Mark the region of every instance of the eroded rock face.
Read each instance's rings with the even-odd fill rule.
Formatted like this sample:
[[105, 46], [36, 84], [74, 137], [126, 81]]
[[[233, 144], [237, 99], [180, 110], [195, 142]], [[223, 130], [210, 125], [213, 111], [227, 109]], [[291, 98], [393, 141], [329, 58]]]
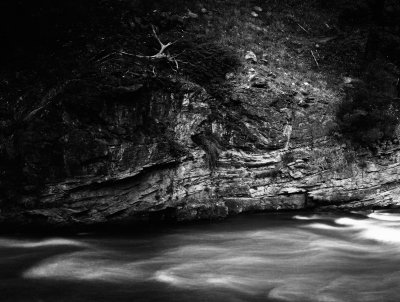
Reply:
[[254, 87], [236, 87], [228, 100], [218, 101], [209, 95], [204, 88], [184, 81], [171, 81], [167, 87], [138, 85], [130, 87], [100, 88], [83, 83], [70, 83], [57, 95], [34, 112], [28, 112], [22, 124], [10, 135], [1, 137], [8, 150], [3, 150], [3, 159], [16, 164], [2, 167], [1, 187], [8, 192], [2, 194], [2, 221], [39, 222], [62, 225], [103, 223], [113, 221], [214, 219], [249, 211], [301, 209], [315, 207], [349, 209], [357, 208], [396, 207], [400, 204], [400, 148], [395, 144], [383, 145], [377, 154], [355, 154], [347, 145], [340, 145], [328, 136], [333, 120], [332, 104], [339, 98], [324, 83], [312, 88], [298, 83], [298, 92], [273, 96], [269, 89]]

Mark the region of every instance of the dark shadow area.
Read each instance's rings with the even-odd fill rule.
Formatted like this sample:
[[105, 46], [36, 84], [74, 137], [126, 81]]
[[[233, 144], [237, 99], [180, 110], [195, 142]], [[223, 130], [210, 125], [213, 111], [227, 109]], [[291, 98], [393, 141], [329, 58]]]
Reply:
[[346, 97], [337, 109], [336, 115], [338, 126], [338, 131], [346, 138], [358, 146], [374, 149], [381, 143], [385, 141], [392, 141], [395, 137], [395, 131], [399, 121], [399, 109], [400, 87], [399, 81], [400, 73], [399, 67], [400, 63], [400, 4], [395, 1], [354, 1], [350, 2], [344, 1], [342, 12], [339, 18], [344, 26], [349, 26], [355, 28], [365, 28], [366, 38], [357, 68], [357, 78], [348, 78], [346, 85]]
[[354, 84], [347, 91], [346, 99], [338, 106], [336, 114], [338, 124], [341, 132], [348, 138], [356, 144], [373, 148], [375, 144], [387, 140], [392, 140], [395, 135], [395, 131], [399, 121], [399, 102], [395, 85], [399, 75], [398, 69], [393, 64], [377, 60], [370, 64], [365, 73], [365, 80]]

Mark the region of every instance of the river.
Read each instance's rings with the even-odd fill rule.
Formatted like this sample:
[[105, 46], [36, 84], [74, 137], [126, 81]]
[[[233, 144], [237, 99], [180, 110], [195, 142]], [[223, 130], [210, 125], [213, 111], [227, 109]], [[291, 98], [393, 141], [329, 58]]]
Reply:
[[220, 222], [158, 227], [153, 227], [146, 230], [126, 230], [122, 233], [83, 233], [72, 236], [46, 237], [16, 235], [0, 237], [0, 301], [35, 301], [39, 302], [78, 301], [189, 301], [193, 302], [202, 301], [333, 301], [359, 302], [400, 301], [400, 213], [377, 211], [369, 214], [355, 213], [345, 214], [311, 213], [257, 214], [234, 217]]

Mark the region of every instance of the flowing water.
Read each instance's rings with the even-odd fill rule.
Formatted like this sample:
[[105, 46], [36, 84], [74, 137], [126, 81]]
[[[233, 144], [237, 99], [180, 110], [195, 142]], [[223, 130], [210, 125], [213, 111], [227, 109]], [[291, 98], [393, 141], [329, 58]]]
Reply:
[[0, 301], [155, 301], [296, 301], [333, 301], [359, 302], [400, 301], [400, 213], [388, 212], [375, 212], [368, 215], [356, 214], [264, 214], [235, 217], [218, 223], [166, 227], [145, 231], [120, 234], [80, 234], [63, 238], [37, 238], [18, 236], [0, 236]]

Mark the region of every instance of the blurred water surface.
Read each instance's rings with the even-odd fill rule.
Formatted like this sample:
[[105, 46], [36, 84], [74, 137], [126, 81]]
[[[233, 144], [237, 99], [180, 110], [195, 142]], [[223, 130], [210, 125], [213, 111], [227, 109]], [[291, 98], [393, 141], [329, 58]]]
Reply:
[[63, 238], [44, 238], [20, 236], [0, 236], [0, 291], [1, 301], [156, 301], [318, 301], [373, 302], [400, 301], [400, 213], [379, 211], [369, 214], [311, 214], [307, 213], [261, 214], [235, 217], [218, 223], [153, 228], [146, 231], [119, 234], [80, 234]]

